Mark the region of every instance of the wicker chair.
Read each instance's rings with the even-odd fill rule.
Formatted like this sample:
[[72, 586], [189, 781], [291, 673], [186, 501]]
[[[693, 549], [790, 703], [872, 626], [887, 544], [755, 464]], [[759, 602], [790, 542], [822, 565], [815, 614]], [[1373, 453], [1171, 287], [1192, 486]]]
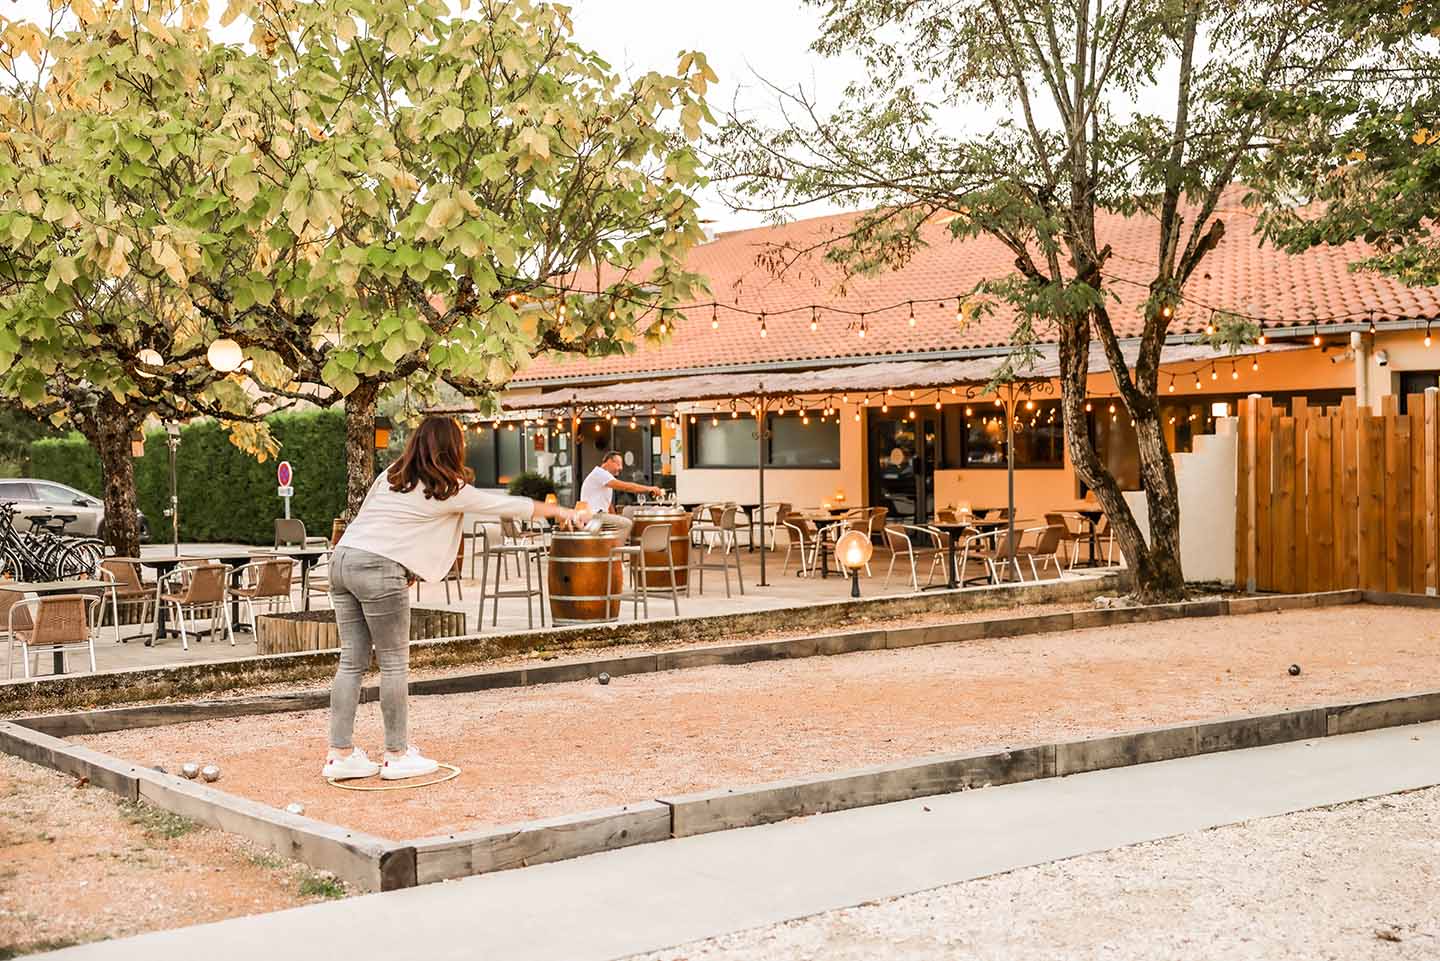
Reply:
[[162, 587], [160, 601], [173, 607], [182, 642], [182, 649], [188, 650], [187, 623], [185, 617], [187, 610], [194, 619], [201, 616], [201, 612], [207, 612], [211, 622], [207, 631], [213, 641], [216, 622], [224, 624], [226, 634], [233, 647], [235, 643], [230, 617], [230, 609], [227, 600], [227, 569], [223, 564], [211, 562], [190, 566], [182, 565], [166, 576], [165, 581], [171, 587], [167, 593]]
[[109, 597], [115, 641], [119, 644], [130, 639], [121, 636], [119, 611], [122, 605], [128, 607], [141, 606], [141, 622], [147, 621], [147, 615], [154, 601], [154, 592], [144, 585], [141, 576], [139, 565], [132, 561], [110, 558], [103, 561], [97, 571], [97, 578], [108, 583], [101, 595]]
[[[93, 635], [96, 613], [103, 603], [103, 598], [95, 595], [59, 594], [40, 597], [12, 600], [6, 613], [7, 641], [7, 679], [13, 677], [14, 645], [19, 644], [25, 678], [32, 678], [31, 657], [37, 661], [41, 654], [64, 654], [74, 649], [88, 649], [92, 673], [97, 670]], [[16, 597], [13, 591], [1, 592]]]
[[257, 601], [265, 604], [269, 613], [282, 609], [293, 610], [292, 592], [295, 562], [289, 558], [273, 558], [250, 563], [239, 568], [235, 571], [237, 582], [228, 592], [230, 596], [246, 604], [250, 624], [255, 624], [255, 605]]

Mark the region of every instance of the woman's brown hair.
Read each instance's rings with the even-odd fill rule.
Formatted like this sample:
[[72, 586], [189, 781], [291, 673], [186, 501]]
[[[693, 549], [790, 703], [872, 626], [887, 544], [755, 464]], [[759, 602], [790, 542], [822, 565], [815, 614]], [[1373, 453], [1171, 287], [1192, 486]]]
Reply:
[[453, 418], [433, 416], [425, 419], [410, 437], [401, 456], [388, 470], [387, 477], [392, 491], [407, 493], [422, 485], [426, 499], [446, 500], [458, 493], [469, 481], [471, 474], [464, 464], [465, 441], [463, 430]]

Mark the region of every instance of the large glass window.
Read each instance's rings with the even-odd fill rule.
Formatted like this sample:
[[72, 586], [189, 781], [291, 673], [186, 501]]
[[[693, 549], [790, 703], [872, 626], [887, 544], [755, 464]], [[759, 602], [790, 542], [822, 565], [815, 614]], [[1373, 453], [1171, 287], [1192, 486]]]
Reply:
[[[840, 467], [840, 425], [833, 419], [822, 424], [818, 417], [805, 418], [793, 413], [767, 415], [768, 437], [766, 444], [766, 468], [830, 469]], [[755, 420], [751, 417], [731, 418], [727, 415], [715, 418], [697, 414], [694, 423], [686, 423], [690, 468], [756, 468], [758, 444], [755, 434]]]
[[1409, 396], [1413, 394], [1423, 394], [1427, 388], [1440, 387], [1440, 372], [1434, 371], [1407, 371], [1400, 374], [1399, 393], [1399, 411], [1403, 414], [1408, 413], [1409, 405]]
[[526, 432], [517, 427], [512, 431], [508, 425], [502, 425], [498, 430], [487, 424], [476, 428], [467, 439], [466, 450], [466, 464], [474, 473], [473, 485], [482, 488], [504, 487], [518, 474], [524, 471]]
[[[946, 405], [942, 412], [942, 449], [940, 455], [940, 466], [945, 469], [1004, 467], [1006, 463], [1005, 441], [1006, 431], [1003, 409], [991, 402], [962, 405]], [[1063, 425], [1058, 401], [1020, 401], [1014, 429], [1016, 467], [1030, 469], [1061, 468], [1064, 462]]]

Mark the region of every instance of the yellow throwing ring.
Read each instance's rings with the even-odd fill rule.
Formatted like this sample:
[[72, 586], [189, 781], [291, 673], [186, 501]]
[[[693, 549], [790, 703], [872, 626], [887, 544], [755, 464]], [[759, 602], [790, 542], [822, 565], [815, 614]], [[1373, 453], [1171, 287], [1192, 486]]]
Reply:
[[425, 781], [388, 782], [378, 785], [370, 785], [353, 783], [327, 778], [327, 782], [332, 786], [340, 789], [365, 792], [390, 791], [411, 789], [435, 785], [458, 777], [461, 772], [459, 767], [441, 762], [439, 766], [444, 772]]

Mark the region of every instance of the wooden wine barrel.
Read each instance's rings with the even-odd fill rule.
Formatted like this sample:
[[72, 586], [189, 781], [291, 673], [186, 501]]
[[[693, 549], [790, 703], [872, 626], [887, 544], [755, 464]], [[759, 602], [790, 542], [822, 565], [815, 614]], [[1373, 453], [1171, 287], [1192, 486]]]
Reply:
[[[673, 508], [651, 508], [641, 507], [630, 516], [633, 522], [633, 542], [638, 543], [642, 531], [650, 526], [660, 524], [668, 525], [671, 532], [670, 538], [671, 552], [676, 569], [674, 586], [681, 588], [687, 587], [690, 544], [691, 515], [687, 512]], [[646, 588], [671, 588], [669, 571], [650, 569], [646, 574]], [[669, 560], [664, 552], [646, 552], [645, 557], [646, 566], [650, 568], [665, 568]]]
[[[623, 590], [623, 568], [620, 558], [611, 558], [610, 551], [621, 543], [617, 532], [557, 531], [552, 536], [549, 558], [548, 581], [552, 619], [555, 624], [598, 622], [618, 619], [620, 608], [619, 596]], [[611, 599], [607, 606], [607, 594]]]

